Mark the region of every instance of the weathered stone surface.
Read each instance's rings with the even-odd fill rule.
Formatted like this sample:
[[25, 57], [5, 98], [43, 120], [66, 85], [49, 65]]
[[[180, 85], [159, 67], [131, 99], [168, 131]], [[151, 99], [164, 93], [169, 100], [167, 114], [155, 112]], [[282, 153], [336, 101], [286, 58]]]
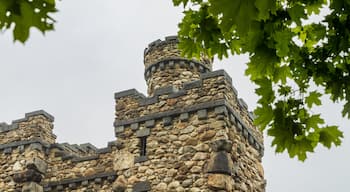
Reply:
[[213, 190], [218, 190], [231, 191], [233, 190], [234, 182], [230, 177], [230, 176], [219, 174], [210, 174], [208, 177], [208, 186]]
[[216, 132], [214, 130], [210, 130], [206, 132], [201, 135], [200, 138], [201, 141], [206, 141], [212, 138], [216, 135]]
[[233, 164], [232, 160], [229, 156], [227, 152], [223, 151], [219, 151], [221, 152], [216, 152], [212, 154], [208, 164], [208, 172], [211, 173], [217, 173], [231, 175], [232, 171]]
[[140, 181], [142, 182], [138, 182], [133, 185], [133, 192], [146, 192], [151, 190], [151, 184], [147, 181]]
[[114, 166], [114, 170], [122, 170], [127, 169], [132, 167], [134, 162], [134, 155], [128, 152], [117, 152], [115, 157], [114, 158], [114, 163], [113, 161]]
[[30, 183], [25, 183], [22, 188], [22, 192], [43, 192], [43, 187], [38, 184], [34, 182], [28, 182]]
[[216, 152], [221, 151], [231, 152], [232, 148], [232, 141], [230, 141], [226, 139], [219, 139], [221, 140], [216, 140], [211, 143], [212, 150]]
[[112, 188], [113, 192], [124, 192], [127, 188], [127, 184], [128, 184], [126, 179], [124, 175], [120, 175], [122, 176], [119, 176], [115, 182], [113, 183]]
[[27, 168], [36, 170], [43, 174], [46, 173], [47, 165], [47, 163], [43, 160], [39, 158], [34, 158], [30, 159], [30, 160], [26, 162], [26, 166]]
[[150, 135], [150, 129], [148, 128], [143, 128], [145, 129], [141, 129], [136, 132], [136, 137], [145, 137]]

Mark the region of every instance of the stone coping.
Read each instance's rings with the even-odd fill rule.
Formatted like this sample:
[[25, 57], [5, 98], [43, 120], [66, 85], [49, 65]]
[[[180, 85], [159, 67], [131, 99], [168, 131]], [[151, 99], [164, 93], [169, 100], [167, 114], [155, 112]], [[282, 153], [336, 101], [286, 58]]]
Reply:
[[150, 43], [149, 43], [147, 48], [145, 48], [144, 52], [144, 56], [146, 55], [154, 49], [155, 49], [164, 45], [173, 43], [177, 44], [179, 41], [177, 36], [167, 36], [166, 35], [165, 40], [161, 41], [163, 40], [158, 39]]
[[36, 144], [40, 144], [42, 146], [46, 148], [49, 148], [50, 146], [51, 145], [47, 143], [40, 139], [33, 139], [31, 140], [17, 141], [9, 143], [4, 144], [0, 144], [0, 150], [6, 149], [9, 148], [14, 148], [16, 147], [28, 145], [36, 143]]
[[[11, 154], [13, 149], [19, 147], [21, 147], [24, 151], [24, 147], [29, 145], [36, 144], [39, 146], [32, 146], [36, 149], [43, 149], [47, 155], [52, 148], [57, 148], [61, 151], [57, 153], [57, 157], [58, 156], [62, 157], [62, 160], [71, 160], [76, 163], [78, 162], [87, 161], [95, 159], [98, 159], [100, 154], [111, 153], [112, 151], [112, 147], [117, 145], [115, 141], [108, 142], [108, 143], [107, 147], [103, 148], [97, 148], [93, 145], [89, 143], [87, 143], [80, 145], [75, 145], [77, 144], [72, 145], [65, 143], [62, 144], [58, 143], [50, 144], [40, 139], [33, 139], [31, 140], [17, 141], [9, 143], [4, 144], [0, 144], [0, 150], [4, 150], [4, 153], [9, 154]], [[78, 153], [80, 152], [84, 154], [85, 152], [86, 156], [79, 156], [79, 154], [74, 154], [74, 153]], [[93, 153], [89, 153], [90, 150]], [[72, 150], [73, 153], [71, 153]]]
[[199, 88], [203, 87], [203, 80], [223, 76], [231, 87], [237, 99], [239, 105], [242, 109], [247, 111], [248, 117], [252, 120], [254, 120], [254, 114], [248, 111], [248, 106], [246, 102], [241, 98], [237, 97], [238, 93], [237, 89], [232, 85], [232, 79], [225, 70], [217, 70], [209, 72], [200, 74], [200, 79], [198, 80], [187, 82], [183, 84], [183, 88], [179, 90], [172, 85], [155, 89], [152, 97], [147, 97], [143, 94], [139, 92], [135, 89], [131, 89], [115, 93], [115, 100], [125, 97], [130, 97], [135, 98], [138, 102], [140, 106], [145, 106], [157, 103], [159, 96], [167, 94], [169, 98], [175, 98], [180, 97], [186, 95], [188, 90]]
[[[110, 141], [112, 142], [108, 142], [108, 146], [104, 148], [97, 148], [93, 145], [89, 143], [87, 143], [80, 145], [75, 144], [71, 145], [67, 143], [59, 144], [53, 144], [49, 147], [52, 148], [57, 148], [61, 150], [61, 151], [57, 153], [56, 157], [62, 157], [62, 161], [69, 160], [70, 160], [75, 163], [99, 159], [100, 155], [102, 154], [111, 153], [112, 151], [112, 147], [117, 145], [115, 141]], [[79, 152], [84, 152], [85, 149], [86, 156], [81, 156], [80, 157]], [[90, 154], [86, 149], [88, 145], [89, 151], [93, 151]], [[72, 151], [76, 153], [78, 154], [71, 153], [68, 151]]]
[[146, 69], [145, 67], [144, 77], [146, 81], [157, 69], [162, 70], [166, 69], [167, 68], [174, 69], [175, 67], [175, 65], [179, 65], [181, 68], [187, 66], [188, 66], [193, 69], [196, 68], [202, 73], [210, 72], [212, 70], [205, 65], [198, 61], [191, 59], [193, 60], [183, 58], [181, 57], [168, 57], [170, 58], [163, 59], [154, 63], [150, 64]]
[[[200, 117], [198, 118], [205, 118], [207, 114], [207, 110], [214, 108], [217, 114], [224, 114], [228, 116], [233, 124], [235, 124], [237, 128], [237, 131], [241, 133], [243, 137], [244, 137], [248, 140], [249, 144], [253, 146], [263, 157], [264, 149], [263, 143], [260, 143], [256, 137], [252, 134], [252, 130], [247, 126], [236, 112], [232, 108], [227, 102], [226, 100], [222, 99], [221, 100], [211, 101], [199, 104], [184, 108], [180, 108], [163, 112], [155, 113], [143, 116], [138, 118], [126, 120], [119, 120], [121, 121], [116, 120], [114, 124], [116, 136], [118, 137], [118, 134], [123, 133], [125, 128], [134, 125], [139, 125], [143, 123], [145, 124], [146, 128], [151, 128], [155, 126], [155, 120], [163, 120], [163, 123], [167, 119], [171, 121], [173, 117], [178, 116], [184, 120], [188, 119], [189, 117], [188, 113], [192, 113], [197, 112]], [[166, 123], [171, 124], [171, 123], [168, 122]], [[136, 128], [132, 128], [136, 130]], [[186, 117], [183, 116], [186, 115]]]
[[168, 94], [170, 98], [174, 98], [179, 97], [185, 95], [187, 90], [189, 90], [202, 87], [204, 79], [208, 79], [223, 76], [231, 86], [235, 95], [237, 96], [238, 94], [237, 90], [235, 88], [232, 84], [232, 78], [227, 74], [225, 70], [217, 70], [215, 71], [208, 72], [206, 73], [202, 73], [199, 80], [192, 81], [184, 83], [183, 88], [184, 89], [179, 90], [172, 86], [168, 86], [159, 88], [160, 89], [155, 89], [154, 94], [152, 97], [147, 97], [143, 94], [134, 89], [125, 90], [125, 91], [116, 92], [114, 96], [116, 101], [117, 100], [124, 97], [132, 97], [136, 99], [137, 99], [141, 106], [149, 105], [158, 102], [158, 96], [161, 95]]
[[[144, 50], [144, 58], [153, 51], [164, 46], [171, 44], [178, 44], [179, 42], [179, 40], [177, 36], [168, 36], [163, 40], [158, 39], [148, 44], [148, 48], [147, 46]], [[212, 63], [212, 61], [210, 59], [206, 58], [202, 58], [205, 63], [203, 64], [207, 65], [211, 65]]]
[[45, 111], [43, 110], [36, 110], [38, 111], [28, 112], [30, 113], [25, 113], [25, 117], [20, 119], [14, 120], [13, 119], [12, 124], [8, 124], [3, 122], [4, 123], [0, 123], [0, 133], [10, 131], [18, 128], [18, 125], [19, 123], [28, 121], [30, 117], [38, 116], [41, 115], [48, 119], [51, 123], [52, 122], [54, 121], [54, 117]]
[[115, 172], [107, 172], [105, 173], [101, 173], [89, 176], [83, 177], [74, 178], [64, 179], [60, 181], [50, 182], [45, 183], [43, 184], [44, 188], [44, 191], [61, 190], [68, 187], [69, 188], [73, 189], [77, 186], [79, 185], [88, 186], [89, 184], [89, 182], [94, 183], [102, 183], [103, 180], [108, 180], [109, 182], [113, 182], [116, 178], [117, 177], [117, 173]]

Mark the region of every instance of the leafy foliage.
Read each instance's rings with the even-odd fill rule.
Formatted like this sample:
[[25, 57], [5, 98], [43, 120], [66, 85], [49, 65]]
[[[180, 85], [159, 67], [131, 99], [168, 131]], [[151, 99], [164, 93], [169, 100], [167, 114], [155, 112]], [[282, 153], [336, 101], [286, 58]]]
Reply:
[[[321, 144], [328, 148], [340, 145], [343, 135], [337, 126], [330, 126], [326, 125], [320, 114], [312, 114], [312, 108], [322, 104], [320, 98], [324, 94], [329, 94], [333, 102], [342, 101], [346, 103], [342, 112], [343, 116], [350, 118], [350, 60], [349, 56], [350, 48], [350, 0], [344, 0], [239, 0], [173, 0], [174, 6], [184, 6], [184, 16], [179, 26], [180, 47], [184, 55], [190, 57], [199, 57], [200, 53], [204, 53], [211, 57], [216, 56], [220, 59], [229, 55], [242, 54], [248, 53], [250, 57], [247, 67], [246, 73], [257, 86], [256, 93], [260, 96], [255, 114], [257, 116], [255, 123], [263, 130], [267, 130], [268, 135], [273, 137], [272, 145], [275, 146], [276, 152], [287, 151], [291, 157], [296, 157], [303, 162], [307, 157], [307, 152], [313, 152], [317, 145]], [[325, 7], [329, 9], [321, 22], [310, 21], [310, 16], [320, 14], [320, 10]], [[318, 86], [318, 91], [311, 90], [310, 84]]]
[[54, 19], [49, 16], [50, 13], [56, 12], [55, 4], [55, 0], [0, 0], [0, 30], [2, 31], [10, 29], [14, 26], [13, 32], [13, 36], [15, 41], [17, 40], [23, 43], [28, 39], [30, 32], [30, 27], [35, 27], [43, 33], [47, 31], [53, 30]]

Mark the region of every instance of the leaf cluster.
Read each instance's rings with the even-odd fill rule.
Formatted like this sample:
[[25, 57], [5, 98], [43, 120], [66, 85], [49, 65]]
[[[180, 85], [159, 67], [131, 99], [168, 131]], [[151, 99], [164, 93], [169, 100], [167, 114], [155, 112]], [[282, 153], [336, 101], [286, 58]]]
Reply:
[[55, 7], [55, 0], [0, 0], [0, 30], [3, 31], [8, 30], [14, 27], [13, 32], [13, 37], [15, 41], [17, 40], [23, 43], [28, 39], [30, 32], [30, 28], [32, 27], [36, 28], [43, 33], [47, 31], [53, 30], [55, 21], [49, 14], [57, 11]]
[[[184, 16], [179, 26], [180, 47], [184, 55], [190, 57], [199, 57], [202, 52], [210, 57], [217, 56], [219, 59], [237, 54], [249, 54], [250, 60], [247, 65], [246, 75], [259, 87], [255, 90], [259, 97], [258, 106], [255, 112], [256, 118], [255, 123], [263, 130], [267, 130], [268, 135], [273, 137], [272, 145], [275, 146], [276, 152], [287, 151], [291, 157], [296, 157], [300, 160], [306, 160], [308, 152], [313, 152], [318, 143], [328, 148], [334, 145], [340, 145], [343, 135], [337, 126], [327, 126], [321, 115], [312, 113], [313, 107], [322, 104], [320, 98], [323, 94], [329, 94], [333, 102], [343, 101], [345, 104], [342, 112], [343, 116], [350, 118], [350, 60], [349, 56], [350, 46], [350, 0], [344, 0], [237, 0], [173, 0], [174, 6], [184, 6]], [[310, 22], [309, 18], [313, 15], [319, 15], [324, 8], [330, 9], [321, 22]], [[320, 91], [310, 90], [313, 84], [319, 87]]]

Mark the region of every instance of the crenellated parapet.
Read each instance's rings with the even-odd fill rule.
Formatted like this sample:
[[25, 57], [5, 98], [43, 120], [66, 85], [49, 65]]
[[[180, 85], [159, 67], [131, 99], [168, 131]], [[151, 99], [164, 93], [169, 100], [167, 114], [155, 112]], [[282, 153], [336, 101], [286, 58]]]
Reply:
[[149, 46], [145, 49], [144, 56], [145, 73], [144, 74], [148, 87], [148, 94], [153, 95], [155, 90], [160, 88], [169, 86], [171, 85], [178, 89], [182, 88], [185, 83], [191, 81], [198, 80], [201, 73], [205, 73], [212, 70], [212, 61], [203, 55], [199, 58], [193, 58], [189, 59], [182, 56], [180, 51], [178, 48], [178, 40], [176, 36], [165, 37], [165, 40], [157, 40], [149, 44]]
[[116, 93], [115, 92], [116, 106], [115, 132], [117, 137], [123, 137], [125, 130], [129, 129], [135, 132], [141, 128], [152, 128], [158, 122], [166, 126], [171, 124], [177, 118], [181, 119], [188, 118], [193, 114], [206, 114], [210, 111], [225, 111], [225, 114], [236, 127], [237, 131], [258, 151], [263, 155], [263, 141], [262, 136], [257, 128], [252, 123], [252, 113], [248, 111], [248, 107], [244, 100], [237, 97], [237, 91], [232, 85], [232, 80], [224, 70], [202, 73], [199, 80], [188, 82], [184, 84], [182, 89], [177, 89], [173, 86], [163, 87], [155, 90], [153, 96], [147, 97], [133, 89]]
[[0, 144], [4, 144], [14, 142], [25, 140], [32, 140], [39, 139], [47, 143], [54, 143], [57, 136], [52, 133], [54, 117], [48, 113], [42, 110], [34, 111], [35, 112], [26, 113], [24, 118], [15, 120], [11, 124], [3, 123], [0, 124]]
[[[158, 39], [150, 43], [146, 49], [145, 47], [144, 54], [144, 63], [146, 68], [159, 61], [170, 58], [183, 58], [182, 54], [181, 56], [181, 52], [178, 48], [178, 45], [179, 41], [177, 37], [178, 36], [169, 36], [162, 40]], [[200, 59], [194, 58], [193, 57], [192, 61], [196, 61], [203, 64], [207, 68], [211, 70], [212, 66], [212, 60], [211, 60], [204, 56], [203, 55]]]

